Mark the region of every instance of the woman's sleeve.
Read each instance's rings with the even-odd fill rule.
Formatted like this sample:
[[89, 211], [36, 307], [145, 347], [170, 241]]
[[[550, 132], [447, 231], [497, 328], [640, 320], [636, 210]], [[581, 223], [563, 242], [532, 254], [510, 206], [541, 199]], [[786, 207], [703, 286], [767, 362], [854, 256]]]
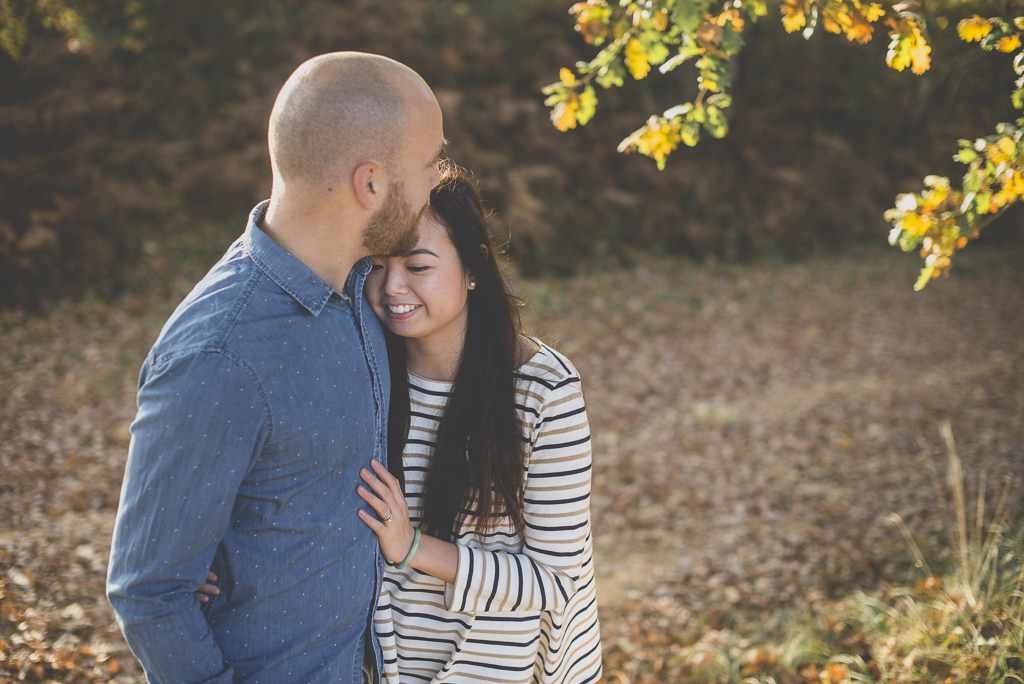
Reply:
[[591, 438], [579, 377], [573, 374], [548, 390], [536, 421], [524, 497], [525, 537], [522, 551], [518, 553], [485, 550], [457, 544], [459, 555], [456, 583], [446, 586], [446, 606], [453, 612], [475, 613], [491, 611], [560, 611], [575, 592], [583, 559], [585, 542], [589, 532], [591, 480]]

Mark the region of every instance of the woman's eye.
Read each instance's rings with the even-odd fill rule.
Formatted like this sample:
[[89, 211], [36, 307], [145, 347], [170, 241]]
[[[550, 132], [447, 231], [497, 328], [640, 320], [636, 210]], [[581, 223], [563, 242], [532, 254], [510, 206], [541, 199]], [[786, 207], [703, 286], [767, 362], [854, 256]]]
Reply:
[[417, 273], [423, 272], [431, 268], [427, 266], [411, 266], [407, 269], [412, 272]]
[[382, 264], [372, 264], [371, 268], [371, 272], [374, 271], [380, 270], [384, 267], [383, 266]]

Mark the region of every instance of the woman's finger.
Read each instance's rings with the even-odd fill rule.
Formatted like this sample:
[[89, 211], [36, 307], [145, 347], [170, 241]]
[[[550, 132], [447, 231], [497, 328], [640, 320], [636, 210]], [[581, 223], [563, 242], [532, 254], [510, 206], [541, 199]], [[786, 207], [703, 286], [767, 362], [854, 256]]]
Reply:
[[377, 514], [382, 519], [387, 517], [392, 511], [391, 507], [363, 486], [360, 486], [356, 488], [359, 496], [364, 499]]
[[387, 531], [386, 525], [379, 519], [372, 516], [366, 511], [363, 509], [359, 509], [357, 513], [361, 520], [369, 526], [379, 537]]
[[210, 582], [216, 582], [218, 578], [216, 574], [211, 571], [208, 571], [207, 576], [207, 581]]
[[361, 468], [360, 474], [364, 480], [379, 498], [390, 504], [394, 497], [392, 490], [386, 484], [382, 482], [369, 471], [365, 468]]
[[401, 486], [397, 478], [392, 474], [377, 460], [373, 459], [371, 463], [375, 473], [382, 481], [396, 498], [405, 498]]
[[378, 461], [374, 459], [371, 464], [375, 472], [381, 479], [383, 484], [388, 487], [390, 493], [392, 498], [388, 502], [392, 507], [393, 510], [400, 510], [404, 513], [407, 512], [407, 508], [403, 490], [400, 482]]

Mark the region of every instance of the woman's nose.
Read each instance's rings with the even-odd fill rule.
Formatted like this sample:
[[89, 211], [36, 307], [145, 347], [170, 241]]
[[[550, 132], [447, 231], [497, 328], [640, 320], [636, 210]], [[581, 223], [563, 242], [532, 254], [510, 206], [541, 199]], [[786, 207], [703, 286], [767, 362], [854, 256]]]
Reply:
[[383, 290], [386, 295], [393, 296], [403, 294], [407, 291], [407, 287], [401, 273], [401, 269], [390, 268], [385, 270], [383, 286]]

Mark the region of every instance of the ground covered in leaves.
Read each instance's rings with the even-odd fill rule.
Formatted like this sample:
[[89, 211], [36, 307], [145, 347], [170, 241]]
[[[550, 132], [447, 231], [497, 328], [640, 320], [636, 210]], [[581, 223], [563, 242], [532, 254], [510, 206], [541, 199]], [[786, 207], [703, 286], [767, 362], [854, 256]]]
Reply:
[[[899, 512], [932, 564], [945, 562], [950, 513], [938, 425], [949, 418], [964, 465], [968, 496], [975, 499], [984, 475], [990, 503], [1008, 475], [1018, 480], [1008, 506], [1019, 521], [1024, 497], [1024, 273], [1021, 255], [967, 250], [951, 279], [933, 283], [920, 294], [911, 291], [917, 260], [894, 252], [851, 253], [794, 264], [700, 265], [678, 260], [649, 260], [636, 268], [569, 279], [519, 282], [533, 330], [565, 351], [583, 374], [595, 441], [594, 520], [608, 682], [679, 681], [679, 650], [716, 630], [754, 639], [784, 631], [789, 615], [825, 605], [855, 589], [871, 590], [912, 577], [911, 555], [888, 515]], [[0, 681], [142, 682], [141, 672], [124, 645], [103, 594], [104, 570], [128, 439], [137, 369], [174, 302], [125, 299], [61, 304], [42, 314], [0, 313]]]

